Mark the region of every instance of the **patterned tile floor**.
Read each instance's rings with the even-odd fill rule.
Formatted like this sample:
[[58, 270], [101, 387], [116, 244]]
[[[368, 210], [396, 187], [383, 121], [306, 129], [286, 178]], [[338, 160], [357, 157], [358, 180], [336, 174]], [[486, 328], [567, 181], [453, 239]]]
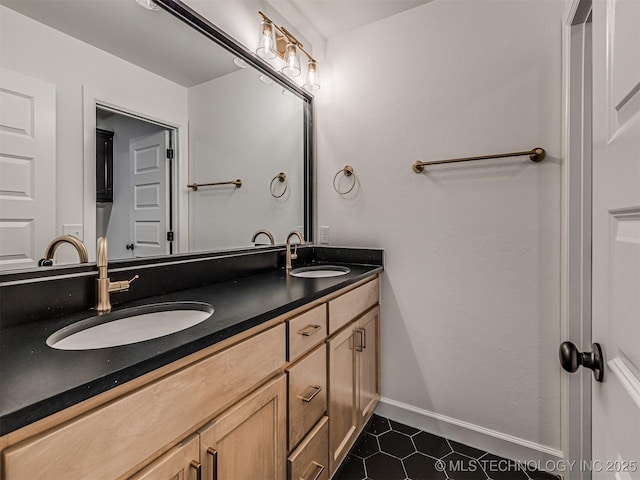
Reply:
[[528, 470], [516, 462], [492, 455], [486, 452], [401, 424], [374, 414], [333, 480], [361, 480], [365, 479], [416, 480], [558, 480], [555, 476], [541, 472]]

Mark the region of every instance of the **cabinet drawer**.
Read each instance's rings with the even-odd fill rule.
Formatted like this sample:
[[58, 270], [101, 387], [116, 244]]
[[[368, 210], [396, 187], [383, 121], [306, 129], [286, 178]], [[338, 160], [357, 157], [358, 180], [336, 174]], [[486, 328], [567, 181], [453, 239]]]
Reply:
[[332, 334], [358, 316], [370, 307], [374, 305], [378, 302], [379, 290], [379, 283], [377, 278], [334, 299], [329, 302], [329, 334]]
[[73, 421], [2, 451], [4, 480], [46, 478], [89, 479], [93, 480], [119, 478], [182, 435], [191, 427], [203, 422], [283, 366], [285, 361], [285, 327], [281, 324], [143, 387], [90, 412]]
[[326, 410], [327, 395], [326, 380], [326, 345], [322, 344], [308, 356], [295, 365], [288, 369], [289, 379], [288, 403], [289, 407], [289, 449], [292, 449], [324, 414]]
[[289, 349], [288, 360], [293, 361], [300, 356], [324, 340], [327, 334], [326, 304], [322, 304], [288, 321], [288, 333]]
[[289, 480], [328, 480], [329, 476], [328, 461], [328, 417], [324, 416], [318, 423], [313, 430], [294, 452], [289, 456], [288, 463]]

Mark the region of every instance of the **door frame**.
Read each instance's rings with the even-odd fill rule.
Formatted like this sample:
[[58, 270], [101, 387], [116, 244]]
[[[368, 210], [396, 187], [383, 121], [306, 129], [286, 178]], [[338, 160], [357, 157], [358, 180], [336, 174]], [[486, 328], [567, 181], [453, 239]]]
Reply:
[[188, 184], [188, 117], [185, 110], [184, 118], [169, 111], [157, 103], [150, 102], [138, 96], [127, 97], [113, 93], [103, 92], [84, 85], [83, 90], [83, 121], [84, 183], [83, 196], [84, 242], [87, 248], [90, 261], [96, 261], [96, 173], [95, 150], [96, 108], [102, 108], [157, 124], [173, 131], [172, 146], [174, 150], [174, 157], [172, 163], [173, 174], [171, 180], [172, 214], [171, 225], [176, 232], [173, 253], [188, 252], [188, 234], [189, 204], [188, 189], [179, 186]]
[[[569, 0], [564, 17], [562, 41], [563, 55], [563, 150], [564, 154], [562, 207], [563, 225], [562, 237], [561, 330], [562, 341], [568, 340], [574, 342], [581, 351], [591, 351], [591, 208], [592, 192], [591, 188], [592, 146], [591, 126], [592, 110], [592, 69], [591, 18], [592, 0]], [[582, 461], [591, 462], [591, 370], [581, 369], [574, 374], [563, 373], [561, 383], [561, 434], [562, 448], [567, 462], [577, 461], [576, 467], [565, 470], [568, 480], [591, 480], [591, 473], [586, 469], [578, 468]]]

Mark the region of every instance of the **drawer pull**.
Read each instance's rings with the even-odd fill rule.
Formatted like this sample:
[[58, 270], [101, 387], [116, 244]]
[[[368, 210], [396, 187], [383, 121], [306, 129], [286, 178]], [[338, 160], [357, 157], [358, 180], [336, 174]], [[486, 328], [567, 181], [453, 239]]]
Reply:
[[208, 448], [207, 449], [207, 454], [211, 456], [211, 464], [212, 476], [212, 480], [217, 480], [217, 475], [218, 454], [217, 450], [214, 449], [210, 447]]
[[355, 348], [357, 352], [362, 352], [366, 347], [366, 339], [365, 330], [362, 328], [358, 328], [354, 330], [357, 335], [358, 333], [360, 338], [359, 340], [359, 344]]
[[297, 334], [304, 336], [310, 336], [317, 332], [318, 330], [322, 328], [321, 325], [314, 324], [310, 324], [305, 327], [297, 332]]
[[319, 394], [322, 389], [322, 387], [318, 385], [311, 385], [304, 391], [306, 392], [301, 395], [296, 396], [303, 401], [306, 402], [310, 402], [315, 396]]
[[196, 479], [198, 480], [202, 480], [202, 474], [201, 476], [202, 471], [201, 464], [198, 462], [194, 460], [193, 459], [190, 463], [190, 467], [195, 469], [196, 471]]
[[310, 475], [306, 475], [302, 477], [300, 477], [300, 480], [317, 480], [325, 469], [325, 466], [322, 465], [314, 461], [312, 461], [308, 470], [315, 471], [315, 474], [312, 478]]

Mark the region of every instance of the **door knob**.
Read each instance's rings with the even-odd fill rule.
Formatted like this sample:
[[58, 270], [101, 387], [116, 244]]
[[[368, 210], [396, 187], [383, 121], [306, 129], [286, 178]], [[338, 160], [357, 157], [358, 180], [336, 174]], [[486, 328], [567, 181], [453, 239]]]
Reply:
[[559, 352], [560, 362], [564, 370], [571, 373], [576, 372], [580, 365], [593, 370], [595, 381], [602, 382], [604, 377], [604, 358], [601, 346], [597, 343], [592, 343], [592, 352], [579, 352], [576, 346], [571, 342], [565, 341], [560, 345]]

